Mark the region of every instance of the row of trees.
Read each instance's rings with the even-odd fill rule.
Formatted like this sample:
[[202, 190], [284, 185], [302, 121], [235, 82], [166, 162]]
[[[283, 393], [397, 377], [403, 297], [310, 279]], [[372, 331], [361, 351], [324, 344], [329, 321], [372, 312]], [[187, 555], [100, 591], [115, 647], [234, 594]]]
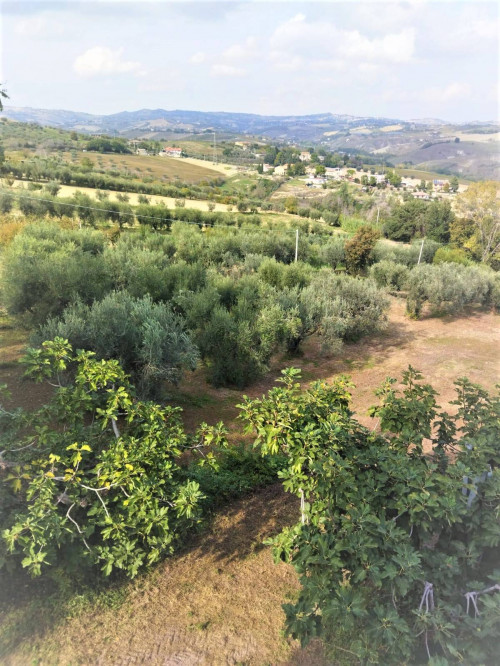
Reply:
[[142, 194], [175, 197], [179, 196], [197, 199], [204, 199], [218, 193], [217, 189], [224, 181], [222, 177], [217, 177], [204, 185], [198, 185], [180, 182], [167, 185], [157, 182], [150, 176], [145, 175], [140, 181], [136, 174], [114, 170], [96, 169], [91, 160], [85, 157], [81, 164], [75, 166], [50, 160], [34, 159], [21, 162], [7, 161], [0, 165], [0, 173], [5, 178], [13, 178], [37, 181], [55, 182], [65, 185], [71, 185], [77, 187], [87, 187], [103, 190], [113, 190], [121, 192], [134, 192]]

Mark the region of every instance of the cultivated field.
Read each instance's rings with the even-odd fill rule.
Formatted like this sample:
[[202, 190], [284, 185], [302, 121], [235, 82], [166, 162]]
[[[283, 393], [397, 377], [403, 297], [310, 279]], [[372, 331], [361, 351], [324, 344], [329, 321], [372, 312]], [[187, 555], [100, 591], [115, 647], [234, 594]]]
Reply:
[[[63, 197], [71, 197], [77, 192], [81, 192], [93, 198], [97, 201], [96, 193], [98, 190], [92, 188], [61, 185], [58, 196]], [[119, 201], [118, 196], [128, 195], [128, 203], [135, 205], [139, 205], [139, 194], [132, 192], [119, 192], [112, 190], [104, 190], [111, 201]], [[153, 195], [146, 195], [152, 204], [157, 204], [162, 203], [171, 208], [176, 208], [176, 198]], [[204, 211], [208, 213], [208, 200], [189, 199], [185, 199], [185, 207]], [[227, 212], [228, 205], [216, 203], [214, 211]], [[14, 193], [16, 193], [17, 188], [26, 189], [26, 183], [23, 181], [14, 181], [15, 188]], [[29, 196], [30, 192], [25, 192]]]
[[90, 152], [86, 153], [78, 152], [76, 159], [72, 158], [71, 153], [64, 153], [63, 156], [66, 161], [76, 163], [88, 158], [98, 167], [110, 170], [128, 171], [139, 177], [151, 176], [157, 180], [173, 180], [177, 179], [189, 183], [198, 183], [203, 180], [208, 181], [220, 177], [220, 171], [215, 169], [208, 163], [204, 165], [202, 160], [198, 160], [194, 163], [188, 159], [152, 156], [109, 154], [94, 153]]
[[[317, 642], [304, 651], [282, 637], [283, 613], [280, 606], [293, 598], [299, 586], [293, 568], [285, 564], [274, 565], [269, 550], [261, 545], [263, 539], [297, 520], [298, 508], [295, 499], [285, 495], [278, 486], [272, 486], [233, 503], [228, 509], [218, 514], [209, 530], [194, 538], [182, 552], [133, 582], [111, 587], [98, 595], [79, 594], [56, 604], [38, 583], [8, 591], [0, 607], [0, 662], [6, 666], [24, 666], [29, 663], [44, 664], [127, 665], [138, 664], [227, 665], [245, 664], [259, 666], [266, 663], [311, 666], [326, 665]], [[388, 376], [398, 376], [410, 364], [422, 371], [426, 379], [438, 390], [442, 407], [454, 398], [453, 379], [464, 375], [491, 390], [498, 379], [500, 330], [497, 316], [486, 310], [467, 312], [464, 316], [428, 317], [415, 322], [404, 315], [404, 300], [393, 298], [387, 331], [355, 344], [345, 346], [341, 356], [323, 357], [318, 340], [310, 339], [300, 358], [276, 357], [270, 375], [244, 392], [257, 397], [271, 387], [281, 368], [292, 364], [302, 369], [304, 384], [319, 378], [330, 380], [339, 373], [349, 373], [355, 383], [354, 404], [359, 420], [371, 427], [378, 427], [366, 414], [367, 407], [376, 401], [372, 391]], [[240, 425], [235, 419], [242, 392], [228, 389], [213, 389], [206, 384], [202, 368], [186, 378], [172, 394], [172, 400], [183, 406], [186, 425], [190, 428], [202, 420], [214, 423], [222, 418], [230, 428], [232, 441], [241, 440]], [[40, 404], [42, 388], [19, 382], [20, 371], [13, 363], [26, 339], [25, 333], [5, 327], [4, 364], [0, 368], [0, 382], [9, 381], [15, 404]]]

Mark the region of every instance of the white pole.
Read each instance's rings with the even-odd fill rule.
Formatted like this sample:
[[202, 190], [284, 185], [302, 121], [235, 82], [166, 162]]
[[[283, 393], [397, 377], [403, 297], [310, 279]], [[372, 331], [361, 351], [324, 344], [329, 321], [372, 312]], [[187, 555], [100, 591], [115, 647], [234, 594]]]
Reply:
[[297, 228], [296, 233], [296, 237], [295, 256], [295, 262], [299, 261], [298, 260], [298, 245], [299, 235], [299, 231]]
[[423, 250], [424, 242], [425, 239], [422, 239], [422, 243], [421, 246], [418, 260], [417, 265], [420, 264]]

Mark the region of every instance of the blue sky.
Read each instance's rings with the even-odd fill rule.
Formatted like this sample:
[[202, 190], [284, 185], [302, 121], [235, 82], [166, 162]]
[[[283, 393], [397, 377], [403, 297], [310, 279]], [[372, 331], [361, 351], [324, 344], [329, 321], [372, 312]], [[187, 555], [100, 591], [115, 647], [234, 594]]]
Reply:
[[428, 1], [388, 2], [369, 1], [268, 2], [231, 0], [218, 2], [93, 0], [60, 2], [17, 0], [1, 3], [2, 35], [0, 79], [9, 91], [10, 105], [104, 113], [151, 108], [244, 112], [266, 114], [344, 113], [360, 116], [381, 116], [405, 119], [435, 117], [453, 121], [497, 119], [498, 113], [499, 16], [497, 2]]

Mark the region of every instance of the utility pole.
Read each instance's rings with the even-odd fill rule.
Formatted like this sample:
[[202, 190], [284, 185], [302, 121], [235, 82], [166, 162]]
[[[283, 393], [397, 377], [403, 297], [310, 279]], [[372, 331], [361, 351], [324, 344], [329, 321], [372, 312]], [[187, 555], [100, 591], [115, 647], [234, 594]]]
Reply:
[[298, 247], [299, 235], [299, 231], [297, 228], [296, 232], [296, 236], [295, 255], [295, 264], [298, 260]]
[[419, 256], [417, 264], [418, 265], [420, 264], [423, 250], [424, 242], [425, 239], [422, 239], [422, 241]]

